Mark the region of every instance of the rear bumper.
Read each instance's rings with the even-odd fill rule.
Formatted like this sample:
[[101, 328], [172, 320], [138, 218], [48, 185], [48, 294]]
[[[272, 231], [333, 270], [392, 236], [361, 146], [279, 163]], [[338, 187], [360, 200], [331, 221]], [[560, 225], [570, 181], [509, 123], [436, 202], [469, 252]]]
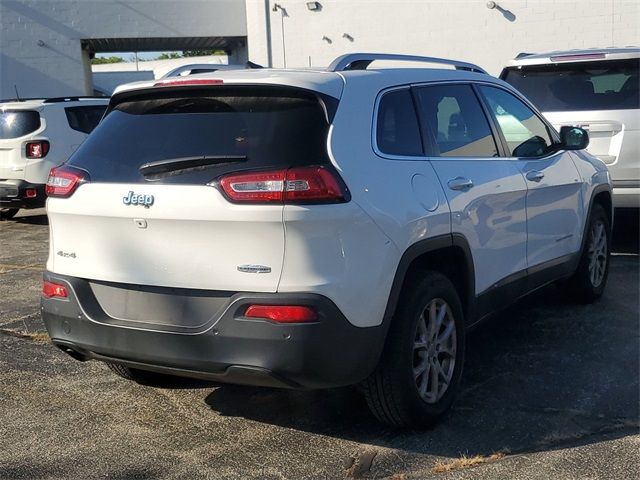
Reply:
[[[45, 188], [45, 184], [35, 184], [22, 180], [0, 180], [0, 208], [20, 208], [27, 209], [44, 207], [46, 201]], [[37, 196], [33, 197], [27, 197], [27, 190], [35, 190]]]
[[[42, 316], [53, 343], [79, 360], [97, 359], [119, 363], [137, 368], [184, 376], [232, 383], [293, 388], [325, 388], [354, 384], [369, 376], [378, 362], [384, 341], [383, 326], [365, 328], [353, 327], [331, 300], [316, 294], [231, 293], [226, 304], [206, 326], [191, 333], [179, 333], [149, 326], [135, 327], [117, 319], [105, 317], [85, 280], [45, 272], [45, 279], [66, 285], [69, 297], [65, 299], [41, 298]], [[270, 304], [292, 304], [312, 306], [318, 312], [319, 322], [306, 324], [280, 324], [242, 317], [244, 312], [251, 303]]]
[[640, 181], [613, 181], [613, 203], [615, 208], [640, 208]]

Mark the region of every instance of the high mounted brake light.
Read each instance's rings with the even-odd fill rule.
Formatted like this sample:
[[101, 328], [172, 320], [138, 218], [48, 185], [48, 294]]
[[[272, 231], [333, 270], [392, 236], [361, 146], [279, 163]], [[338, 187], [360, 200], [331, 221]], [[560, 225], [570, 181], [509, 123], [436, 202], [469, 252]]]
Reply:
[[606, 55], [603, 53], [589, 53], [585, 54], [573, 54], [559, 55], [551, 56], [550, 59], [553, 62], [576, 61], [581, 60], [588, 60], [605, 59]]
[[69, 167], [62, 166], [51, 169], [45, 188], [46, 195], [50, 197], [58, 197], [65, 198], [70, 196], [81, 183], [89, 182], [88, 176], [85, 172]]
[[325, 203], [340, 203], [348, 201], [348, 193], [337, 173], [319, 165], [312, 167], [300, 167], [283, 170], [256, 172], [236, 173], [223, 176], [218, 182], [222, 191], [230, 201], [240, 203], [284, 203], [288, 204]]
[[209, 85], [222, 84], [224, 80], [220, 79], [174, 79], [170, 80], [165, 80], [155, 83], [154, 86], [174, 86], [205, 85]]

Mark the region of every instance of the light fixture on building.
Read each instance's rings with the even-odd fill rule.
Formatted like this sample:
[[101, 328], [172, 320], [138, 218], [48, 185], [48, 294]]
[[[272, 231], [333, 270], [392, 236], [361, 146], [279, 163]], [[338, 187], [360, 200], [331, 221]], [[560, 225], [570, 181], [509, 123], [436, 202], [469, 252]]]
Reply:
[[307, 5], [308, 10], [313, 11], [319, 11], [322, 9], [322, 5], [317, 1], [309, 1], [311, 2], [306, 2], [306, 7]]
[[325, 35], [325, 36], [322, 37], [322, 40], [328, 42], [326, 43], [331, 44], [334, 42], [329, 37]]
[[489, 9], [494, 9], [498, 7], [498, 6], [497, 2], [493, 1], [489, 1], [486, 3], [486, 7]]
[[38, 46], [42, 47], [46, 46], [46, 43], [44, 41], [40, 40], [38, 40], [37, 43]]
[[342, 37], [346, 39], [351, 42], [355, 41], [354, 40], [354, 37], [347, 33], [343, 33]]
[[272, 9], [273, 12], [277, 12], [279, 10], [284, 10], [282, 6], [280, 4], [276, 3], [275, 3], [272, 8]]

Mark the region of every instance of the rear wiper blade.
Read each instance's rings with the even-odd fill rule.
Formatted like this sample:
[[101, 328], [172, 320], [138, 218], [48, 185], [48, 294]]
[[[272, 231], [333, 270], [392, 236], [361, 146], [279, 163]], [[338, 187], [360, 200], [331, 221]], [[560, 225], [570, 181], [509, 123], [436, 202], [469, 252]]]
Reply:
[[200, 156], [188, 157], [160, 160], [146, 163], [140, 166], [138, 170], [144, 176], [162, 175], [168, 173], [177, 173], [184, 170], [187, 171], [196, 168], [229, 163], [242, 162], [246, 161], [247, 157], [243, 155], [215, 155], [213, 156]]

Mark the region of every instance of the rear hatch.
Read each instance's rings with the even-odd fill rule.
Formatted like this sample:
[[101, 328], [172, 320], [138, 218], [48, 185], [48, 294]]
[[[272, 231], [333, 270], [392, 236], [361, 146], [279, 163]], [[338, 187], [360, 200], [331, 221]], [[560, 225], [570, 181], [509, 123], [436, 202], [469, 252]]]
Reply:
[[609, 165], [613, 179], [637, 179], [640, 166], [640, 127], [639, 72], [640, 58], [592, 61], [551, 63], [510, 67], [503, 70], [501, 78], [512, 85], [530, 99], [557, 129], [565, 125], [577, 125], [588, 130], [590, 139], [588, 151]]
[[[329, 126], [327, 104], [338, 100], [304, 90], [278, 86], [216, 85], [208, 87], [164, 87], [118, 94], [114, 98], [104, 119], [63, 168], [78, 172], [84, 178], [68, 198], [49, 198], [47, 206], [51, 231], [51, 248], [47, 268], [51, 271], [97, 282], [114, 282], [118, 284], [229, 291], [275, 292], [282, 268], [284, 249], [283, 203], [275, 201], [234, 203], [225, 194], [218, 180], [242, 172], [280, 171], [302, 166], [328, 164], [326, 145]], [[268, 182], [262, 182], [256, 189], [268, 188]]]
[[[18, 104], [10, 104], [0, 108], [0, 180], [13, 179], [24, 179], [26, 166], [28, 161], [25, 152], [25, 142], [43, 130], [45, 126], [42, 121], [38, 109], [31, 107], [22, 107]], [[0, 196], [4, 196], [1, 191]]]

